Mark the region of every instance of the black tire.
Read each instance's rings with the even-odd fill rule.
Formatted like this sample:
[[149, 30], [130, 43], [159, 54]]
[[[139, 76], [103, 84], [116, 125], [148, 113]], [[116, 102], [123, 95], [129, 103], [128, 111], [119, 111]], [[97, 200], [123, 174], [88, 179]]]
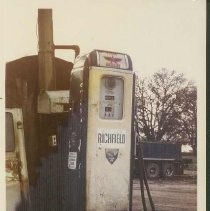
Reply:
[[164, 177], [166, 178], [170, 178], [174, 177], [175, 173], [175, 167], [173, 163], [164, 163], [163, 166], [163, 172], [162, 172]]
[[158, 164], [156, 163], [148, 163], [146, 167], [146, 168], [147, 177], [150, 179], [155, 179], [159, 178], [160, 174], [160, 168]]

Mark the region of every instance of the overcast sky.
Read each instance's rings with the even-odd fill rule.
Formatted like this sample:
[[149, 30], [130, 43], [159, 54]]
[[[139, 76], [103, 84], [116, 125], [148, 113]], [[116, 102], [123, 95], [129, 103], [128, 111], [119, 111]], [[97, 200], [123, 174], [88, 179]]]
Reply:
[[[134, 70], [143, 76], [148, 76], [164, 67], [168, 69], [184, 73], [187, 79], [198, 80], [198, 75], [204, 70], [205, 60], [205, 0], [199, 0], [116, 0], [86, 0], [47, 1], [5, 0], [4, 9], [4, 60], [7, 62], [24, 56], [37, 54], [37, 18], [38, 8], [53, 8], [54, 44], [75, 44], [79, 45], [82, 53], [86, 53], [94, 49], [101, 49], [128, 53], [132, 58]], [[62, 51], [57, 52], [62, 53]]]

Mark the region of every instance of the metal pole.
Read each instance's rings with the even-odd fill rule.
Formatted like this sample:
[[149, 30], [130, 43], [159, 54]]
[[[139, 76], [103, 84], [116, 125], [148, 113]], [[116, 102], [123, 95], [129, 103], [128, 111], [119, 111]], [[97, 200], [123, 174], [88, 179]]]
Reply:
[[56, 90], [56, 74], [54, 66], [54, 54], [53, 33], [53, 28], [52, 13], [52, 9], [38, 9], [38, 29], [39, 39], [38, 43], [39, 47], [38, 57], [39, 63], [39, 89], [42, 90], [47, 90], [49, 91]]
[[80, 51], [80, 50], [79, 46], [75, 45], [54, 45], [54, 49], [70, 49], [75, 51], [75, 58], [79, 55]]

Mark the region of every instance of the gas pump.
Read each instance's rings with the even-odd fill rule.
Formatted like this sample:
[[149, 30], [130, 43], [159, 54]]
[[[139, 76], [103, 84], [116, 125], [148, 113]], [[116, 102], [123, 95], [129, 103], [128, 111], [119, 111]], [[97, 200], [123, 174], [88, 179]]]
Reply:
[[71, 115], [70, 119], [71, 131], [71, 139], [69, 144], [68, 167], [71, 172], [71, 179], [72, 187], [77, 183], [76, 194], [71, 193], [71, 206], [72, 210], [89, 210], [93, 211], [114, 210], [131, 210], [132, 186], [132, 158], [134, 141], [133, 122], [133, 108], [134, 74], [132, 70], [132, 63], [130, 57], [126, 54], [98, 50], [94, 50], [88, 54], [77, 58], [71, 73], [70, 94]]

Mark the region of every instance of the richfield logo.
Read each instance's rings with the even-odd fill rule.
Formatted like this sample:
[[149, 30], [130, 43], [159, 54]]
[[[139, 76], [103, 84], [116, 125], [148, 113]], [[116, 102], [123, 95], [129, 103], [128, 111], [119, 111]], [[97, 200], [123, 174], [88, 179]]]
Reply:
[[105, 149], [105, 152], [107, 160], [112, 164], [116, 161], [117, 158], [119, 153], [119, 149]]

